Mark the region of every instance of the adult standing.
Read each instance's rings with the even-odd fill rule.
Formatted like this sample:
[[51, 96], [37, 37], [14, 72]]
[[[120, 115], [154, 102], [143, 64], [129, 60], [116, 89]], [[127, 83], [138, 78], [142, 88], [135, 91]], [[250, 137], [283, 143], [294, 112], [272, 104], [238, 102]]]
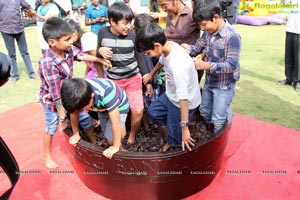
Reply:
[[35, 11], [31, 9], [30, 3], [29, 5], [25, 0], [0, 0], [0, 31], [6, 47], [8, 54], [12, 61], [11, 79], [14, 83], [20, 78], [17, 65], [16, 56], [15, 40], [16, 40], [19, 48], [20, 53], [22, 57], [27, 70], [28, 75], [32, 79], [36, 79], [36, 74], [33, 69], [30, 56], [28, 51], [26, 39], [24, 30], [24, 26], [21, 19], [21, 14], [20, 7], [26, 10], [26, 13], [30, 15]]
[[[166, 21], [166, 26], [165, 33], [168, 40], [176, 42], [181, 45], [182, 44], [190, 45], [194, 44], [199, 37], [200, 35], [200, 31], [197, 24], [194, 21], [192, 16], [193, 12], [188, 6], [184, 4], [182, 0], [158, 0], [158, 3], [163, 10], [168, 13]], [[202, 75], [203, 77], [203, 70], [198, 70], [198, 77], [199, 83], [201, 80]]]
[[200, 30], [199, 30], [197, 25], [193, 20], [192, 14], [192, 10], [187, 6], [184, 4], [182, 0], [158, 0], [158, 3], [163, 10], [168, 13], [166, 20], [166, 26], [165, 33], [168, 40], [176, 42], [180, 44], [185, 43], [192, 44], [199, 38], [199, 34]]
[[[290, 9], [290, 10], [286, 27], [285, 51], [285, 73], [286, 79], [279, 81], [278, 82], [279, 85], [291, 85], [293, 84], [295, 91], [299, 91], [300, 89], [300, 22], [300, 8], [296, 7], [298, 8], [292, 9]], [[300, 3], [300, 0], [293, 0], [291, 3], [295, 4]]]
[[98, 35], [99, 29], [106, 26], [106, 22], [108, 22], [108, 8], [100, 4], [98, 0], [91, 0], [91, 2], [92, 4], [86, 9], [85, 14], [85, 25], [87, 26], [91, 26], [91, 31]]

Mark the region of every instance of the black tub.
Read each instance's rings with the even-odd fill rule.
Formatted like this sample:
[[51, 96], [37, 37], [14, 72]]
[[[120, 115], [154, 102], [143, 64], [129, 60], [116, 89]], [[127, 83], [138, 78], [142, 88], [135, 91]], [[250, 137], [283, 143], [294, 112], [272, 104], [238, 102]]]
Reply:
[[69, 144], [69, 136], [71, 132], [70, 128], [65, 130], [66, 145], [70, 152], [69, 157], [72, 164], [83, 183], [93, 191], [107, 198], [114, 199], [145, 199], [149, 200], [154, 199], [172, 200], [185, 198], [201, 190], [211, 183], [219, 170], [221, 165], [224, 151], [227, 143], [228, 135], [230, 131], [231, 123], [226, 123], [218, 136], [204, 144], [195, 148], [191, 151], [169, 152], [164, 153], [154, 152], [120, 152], [114, 155], [111, 161], [103, 156], [103, 148], [82, 140], [75, 147]]

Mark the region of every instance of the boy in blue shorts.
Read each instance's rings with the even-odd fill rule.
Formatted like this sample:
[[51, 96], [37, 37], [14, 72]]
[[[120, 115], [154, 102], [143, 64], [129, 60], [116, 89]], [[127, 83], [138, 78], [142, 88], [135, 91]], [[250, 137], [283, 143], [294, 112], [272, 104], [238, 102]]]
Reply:
[[236, 83], [240, 77], [240, 67], [239, 62], [241, 47], [241, 40], [239, 35], [231, 25], [221, 16], [222, 10], [218, 0], [209, 0], [197, 4], [193, 12], [193, 16], [194, 20], [204, 32], [201, 38], [197, 41], [198, 49], [202, 49], [200, 46], [204, 47], [204, 51], [199, 59], [195, 59], [195, 65], [198, 70], [205, 70], [206, 72], [205, 83], [202, 90], [202, 102], [200, 106], [200, 113], [206, 123], [211, 123], [214, 127], [214, 134], [217, 135], [219, 130], [222, 128], [226, 120], [231, 120], [233, 112], [230, 105], [234, 95]]
[[156, 23], [152, 23], [143, 27], [137, 32], [136, 39], [136, 46], [137, 50], [142, 52], [151, 57], [159, 57], [159, 61], [151, 72], [143, 77], [144, 84], [149, 82], [160, 68], [164, 65], [166, 77], [166, 92], [158, 97], [156, 101], [152, 102], [148, 110], [149, 118], [153, 123], [159, 125], [162, 132], [167, 134], [167, 142], [163, 147], [161, 151], [166, 151], [171, 147], [182, 147], [182, 150], [185, 150], [185, 146], [189, 151], [193, 145], [194, 147], [194, 140], [191, 136], [189, 128], [188, 129], [189, 122], [201, 102], [200, 88], [198, 82], [198, 78], [194, 63], [192, 59], [183, 48], [176, 43], [171, 41], [167, 41], [166, 37], [162, 28]]
[[[45, 164], [47, 168], [55, 168], [58, 166], [52, 158], [51, 153], [51, 145], [53, 136], [56, 132], [59, 124], [61, 130], [67, 127], [66, 114], [61, 102], [61, 94], [60, 92], [61, 86], [64, 80], [72, 78], [73, 74], [73, 66], [74, 60], [85, 60], [99, 62], [105, 65], [110, 65], [110, 62], [98, 58], [90, 55], [81, 53], [80, 50], [72, 45], [73, 41], [72, 36], [74, 31], [66, 21], [56, 17], [52, 17], [45, 21], [42, 32], [43, 36], [49, 45], [50, 48], [44, 52], [39, 62], [38, 73], [40, 77], [41, 83], [39, 91], [39, 95], [43, 106], [46, 123], [45, 123], [44, 146], [44, 150]], [[91, 142], [96, 143], [96, 139], [92, 127], [92, 121], [87, 113], [82, 113], [80, 123]]]
[[[104, 27], [100, 29], [98, 35], [97, 56], [111, 61], [113, 67], [107, 68], [107, 78], [112, 80], [122, 88], [124, 89], [129, 99], [131, 119], [130, 122], [130, 128], [131, 128], [128, 139], [128, 143], [131, 144], [135, 142], [135, 136], [140, 127], [142, 117], [144, 108], [143, 102], [142, 85], [142, 75], [148, 73], [148, 71], [142, 54], [136, 51], [134, 47], [135, 41], [135, 34], [131, 29], [131, 22], [133, 18], [133, 12], [124, 2], [116, 2], [109, 7], [108, 12], [108, 17], [110, 26]], [[146, 87], [149, 93], [152, 89], [151, 84], [147, 84]]]
[[76, 78], [64, 81], [61, 91], [61, 96], [63, 107], [70, 113], [73, 132], [73, 136], [70, 138], [70, 142], [78, 142], [80, 138], [79, 132], [77, 126], [79, 118], [79, 113], [84, 110], [97, 112], [99, 117], [102, 130], [110, 147], [103, 152], [104, 156], [110, 159], [116, 153], [122, 149], [122, 145], [121, 141], [126, 134], [125, 124], [128, 111], [129, 111], [129, 104], [127, 96], [123, 89], [110, 80], [98, 78], [99, 79], [83, 79]]

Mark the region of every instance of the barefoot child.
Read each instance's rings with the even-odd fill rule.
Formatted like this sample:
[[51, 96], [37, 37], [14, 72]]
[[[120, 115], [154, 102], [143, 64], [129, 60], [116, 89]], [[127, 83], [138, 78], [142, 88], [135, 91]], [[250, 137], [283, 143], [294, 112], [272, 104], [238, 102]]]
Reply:
[[[45, 123], [44, 146], [44, 150], [45, 164], [47, 168], [55, 168], [58, 166], [52, 158], [51, 153], [51, 145], [53, 136], [56, 132], [59, 124], [61, 130], [67, 126], [65, 111], [61, 104], [61, 99], [60, 88], [64, 80], [72, 78], [73, 74], [73, 67], [74, 59], [79, 60], [87, 60], [100, 62], [106, 65], [111, 64], [108, 62], [93, 56], [81, 53], [76, 47], [72, 46], [73, 41], [72, 36], [74, 31], [66, 21], [56, 17], [52, 17], [45, 21], [42, 32], [45, 39], [49, 45], [49, 49], [44, 52], [39, 62], [38, 72], [40, 77], [41, 83], [39, 91], [39, 95], [43, 106], [46, 123]], [[92, 127], [92, 121], [87, 113], [81, 113], [81, 124], [85, 132], [94, 144], [96, 141]]]
[[184, 151], [186, 146], [188, 150], [191, 150], [191, 146], [194, 146], [194, 141], [191, 137], [188, 125], [189, 120], [193, 115], [201, 102], [200, 87], [199, 89], [197, 72], [194, 65], [192, 58], [188, 55], [186, 51], [175, 42], [167, 41], [166, 37], [162, 28], [154, 22], [143, 27], [137, 32], [136, 39], [136, 47], [138, 51], [142, 51], [147, 55], [153, 57], [160, 57], [158, 62], [153, 70], [148, 74], [143, 77], [143, 82], [148, 83], [159, 69], [164, 65], [166, 76], [166, 92], [158, 97], [156, 101], [152, 102], [148, 110], [150, 120], [155, 124], [159, 125], [163, 133], [166, 131], [167, 135], [167, 142], [162, 149], [162, 151], [166, 151], [171, 147], [181, 146]]
[[[98, 35], [97, 56], [103, 58], [110, 60], [112, 64], [112, 67], [107, 69], [107, 78], [114, 81], [117, 84], [124, 89], [129, 99], [130, 105], [131, 118], [130, 131], [128, 141], [131, 144], [135, 142], [135, 136], [140, 127], [144, 108], [142, 90], [142, 75], [148, 73], [148, 71], [142, 54], [136, 51], [134, 47], [135, 39], [135, 34], [131, 29], [131, 22], [133, 18], [133, 12], [124, 2], [115, 2], [108, 8], [108, 17], [110, 26], [104, 27], [100, 29]], [[147, 89], [151, 87], [150, 83], [147, 88]]]
[[104, 156], [110, 159], [116, 153], [122, 149], [121, 139], [122, 140], [126, 134], [125, 124], [128, 111], [129, 111], [129, 104], [127, 96], [124, 90], [108, 79], [83, 79], [75, 78], [64, 81], [61, 91], [61, 97], [63, 106], [69, 114], [70, 112], [73, 135], [70, 139], [70, 143], [76, 144], [80, 139], [78, 128], [79, 113], [84, 110], [97, 112], [100, 120], [100, 125], [110, 147], [103, 152]]

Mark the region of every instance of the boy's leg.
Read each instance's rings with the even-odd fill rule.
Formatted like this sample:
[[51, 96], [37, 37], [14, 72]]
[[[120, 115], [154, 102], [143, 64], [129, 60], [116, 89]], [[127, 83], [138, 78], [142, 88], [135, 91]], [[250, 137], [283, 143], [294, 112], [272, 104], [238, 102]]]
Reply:
[[205, 84], [202, 90], [202, 99], [201, 103], [199, 107], [200, 114], [203, 118], [206, 123], [211, 123], [212, 111], [213, 107], [213, 103], [214, 99], [213, 98], [213, 94], [210, 88]]
[[129, 100], [130, 105], [131, 117], [131, 126], [128, 141], [129, 144], [133, 144], [135, 141], [135, 136], [138, 131], [139, 131], [142, 119], [144, 108], [143, 100], [142, 87], [142, 79], [141, 74], [137, 74], [136, 76], [129, 78], [125, 80], [122, 80], [125, 84], [121, 86], [126, 92], [127, 95]]
[[56, 132], [58, 127], [58, 115], [56, 112], [52, 112], [43, 105], [44, 113], [46, 122], [45, 124], [44, 143], [44, 152], [45, 166], [48, 168], [54, 168], [58, 167], [58, 166], [54, 160], [52, 159], [51, 152], [51, 148], [53, 136]]
[[96, 144], [97, 140], [96, 139], [96, 135], [94, 133], [94, 128], [93, 123], [91, 118], [87, 112], [80, 112], [79, 117], [79, 121], [80, 125], [89, 139], [92, 144]]
[[229, 110], [230, 112], [230, 105], [234, 95], [235, 87], [235, 83], [233, 83], [229, 85], [231, 86], [226, 86], [226, 88], [221, 88], [223, 89], [217, 88], [215, 88], [211, 91], [213, 91], [213, 109], [211, 121], [214, 125], [214, 133], [215, 133], [222, 128], [227, 119], [228, 113]]
[[[99, 116], [101, 128], [104, 135], [106, 139], [108, 144], [111, 145], [113, 144], [112, 124], [110, 120], [108, 115], [106, 114], [99, 113], [98, 116]], [[123, 139], [125, 137], [126, 133], [126, 129], [125, 125], [127, 116], [127, 114], [120, 114], [120, 123], [121, 135], [121, 139]], [[120, 148], [122, 149], [122, 142]]]
[[[165, 137], [167, 130], [167, 124], [168, 108], [167, 106], [168, 102], [167, 97], [165, 93], [164, 93], [158, 97], [158, 99], [151, 104], [148, 110], [148, 116], [150, 121], [159, 126], [161, 132]], [[167, 142], [161, 150], [162, 152], [167, 151], [170, 147], [170, 146]]]
[[48, 168], [57, 168], [58, 166], [54, 160], [52, 159], [51, 152], [51, 147], [52, 143], [53, 135], [52, 135], [45, 133], [44, 136], [44, 150], [45, 166]]

